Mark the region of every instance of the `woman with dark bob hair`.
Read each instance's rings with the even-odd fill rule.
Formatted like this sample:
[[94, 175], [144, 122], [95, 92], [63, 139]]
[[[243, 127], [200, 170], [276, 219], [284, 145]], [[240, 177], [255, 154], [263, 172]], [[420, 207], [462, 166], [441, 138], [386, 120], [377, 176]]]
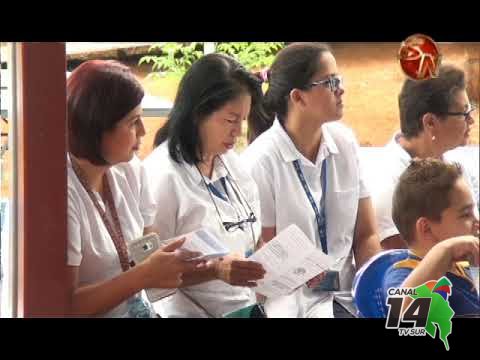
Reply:
[[190, 271], [196, 266], [195, 262], [186, 260], [192, 253], [176, 251], [185, 240], [179, 240], [152, 254], [149, 258], [133, 267], [128, 255], [127, 244], [145, 234], [150, 232], [155, 212], [153, 200], [145, 181], [145, 173], [139, 160], [134, 156], [145, 133], [142, 117], [141, 102], [145, 92], [128, 67], [113, 61], [87, 61], [78, 67], [70, 76], [67, 82], [67, 114], [69, 135], [67, 160], [68, 174], [68, 250], [67, 254], [68, 274], [71, 281], [71, 314], [83, 316], [127, 317], [150, 317], [155, 315], [149, 303], [141, 294], [143, 288], [177, 288], [181, 283], [181, 276], [184, 271]]
[[144, 161], [147, 177], [158, 206], [154, 224], [160, 231], [160, 237], [166, 239], [204, 228], [211, 230], [231, 251], [229, 255], [208, 263], [206, 267], [200, 271], [184, 273], [182, 288], [172, 296], [159, 302], [158, 311], [164, 317], [220, 317], [228, 313], [255, 303], [254, 293], [249, 288], [256, 285], [255, 281], [263, 278], [264, 270], [261, 264], [244, 259], [254, 250], [260, 231], [258, 190], [252, 178], [243, 171], [236, 154], [232, 150], [241, 131], [242, 122], [254, 111], [261, 93], [261, 83], [257, 77], [249, 72], [234, 59], [220, 54], [208, 54], [194, 63], [181, 80], [172, 111], [166, 124], [157, 134], [155, 141], [156, 148]]

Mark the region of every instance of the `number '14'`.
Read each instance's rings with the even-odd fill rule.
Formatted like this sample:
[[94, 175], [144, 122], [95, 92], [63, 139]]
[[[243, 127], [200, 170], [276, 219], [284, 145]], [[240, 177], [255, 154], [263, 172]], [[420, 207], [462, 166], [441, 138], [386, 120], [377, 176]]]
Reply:
[[413, 300], [402, 316], [401, 311], [404, 299], [404, 297], [389, 297], [387, 301], [387, 305], [389, 306], [389, 311], [387, 319], [386, 328], [399, 328], [400, 319], [403, 322], [413, 322], [415, 323], [414, 327], [425, 327], [426, 325], [430, 307], [431, 298], [418, 298]]

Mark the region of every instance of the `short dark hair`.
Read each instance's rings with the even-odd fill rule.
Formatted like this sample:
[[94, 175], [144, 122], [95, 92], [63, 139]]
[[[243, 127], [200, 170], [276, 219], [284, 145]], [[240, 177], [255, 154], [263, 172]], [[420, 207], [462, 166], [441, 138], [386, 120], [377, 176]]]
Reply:
[[425, 217], [430, 220], [437, 222], [441, 220], [441, 213], [450, 206], [450, 193], [454, 186], [456, 181], [462, 176], [462, 169], [458, 163], [448, 164], [440, 160], [432, 158], [421, 159], [417, 159], [412, 160], [408, 168], [404, 171], [400, 177], [393, 195], [392, 206], [392, 218], [402, 237], [410, 244], [414, 239], [414, 234], [416, 221], [421, 217]]
[[195, 62], [185, 74], [180, 82], [174, 103], [166, 124], [156, 134], [154, 142], [155, 147], [168, 139], [169, 153], [172, 159], [179, 163], [183, 161], [192, 165], [200, 162], [202, 156], [201, 152], [202, 146], [198, 127], [205, 118], [242, 94], [246, 93], [251, 95], [252, 101], [251, 112], [254, 111], [262, 95], [261, 83], [258, 77], [248, 71], [236, 60], [223, 54], [213, 53], [204, 56]]
[[67, 81], [67, 118], [69, 134], [68, 143], [69, 151], [75, 156], [87, 159], [95, 165], [108, 165], [101, 152], [101, 144], [104, 133], [112, 130], [120, 120], [141, 103], [144, 96], [144, 89], [128, 67], [116, 61], [108, 60], [91, 60], [83, 63], [72, 72]]
[[290, 44], [279, 52], [276, 56], [274, 61], [268, 72], [268, 89], [263, 98], [262, 107], [249, 118], [249, 142], [251, 142], [257, 137], [271, 126], [276, 116], [283, 125], [288, 111], [288, 101], [289, 95], [292, 89], [307, 89], [315, 73], [320, 70], [318, 67], [318, 60], [321, 54], [328, 52], [332, 52], [328, 44], [309, 42], [299, 42]]
[[432, 113], [437, 115], [442, 118], [442, 114], [448, 112], [457, 91], [466, 89], [465, 73], [460, 69], [452, 65], [442, 65], [439, 70], [438, 77], [433, 78], [426, 80], [418, 80], [406, 79], [403, 84], [399, 97], [399, 107], [401, 127], [401, 131], [406, 138], [417, 137], [423, 130], [423, 124], [422, 119], [425, 114]]

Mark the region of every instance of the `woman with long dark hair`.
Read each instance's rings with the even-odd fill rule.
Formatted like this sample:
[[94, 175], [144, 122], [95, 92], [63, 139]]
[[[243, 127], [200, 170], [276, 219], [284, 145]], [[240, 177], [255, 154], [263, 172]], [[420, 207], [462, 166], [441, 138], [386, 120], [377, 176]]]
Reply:
[[[335, 291], [349, 291], [354, 273], [353, 258], [358, 268], [380, 249], [371, 202], [359, 161], [358, 144], [352, 131], [336, 120], [342, 119], [344, 86], [334, 57], [328, 45], [316, 43], [292, 43], [278, 53], [268, 73], [268, 89], [263, 98], [259, 111], [253, 113], [250, 119], [251, 137], [252, 142], [242, 154], [245, 166], [249, 169], [259, 188], [262, 220], [262, 241], [267, 242], [292, 223], [297, 225], [315, 245], [337, 261], [330, 272], [320, 274], [289, 296], [267, 300], [266, 307], [270, 316], [293, 317], [332, 317], [334, 313], [338, 316], [349, 316], [340, 305], [340, 297], [335, 301]], [[343, 303], [351, 310], [351, 298]]]
[[241, 132], [243, 120], [256, 110], [261, 93], [260, 81], [232, 58], [219, 54], [209, 54], [196, 61], [181, 80], [173, 108], [165, 125], [158, 133], [155, 141], [158, 146], [144, 161], [148, 179], [158, 206], [154, 223], [159, 230], [160, 237], [167, 239], [206, 227], [231, 250], [231, 254], [211, 262], [202, 270], [184, 274], [181, 291], [159, 302], [158, 308], [161, 315], [169, 317], [218, 317], [255, 303], [255, 296], [250, 288], [255, 286], [255, 281], [263, 277], [264, 269], [260, 264], [245, 259], [254, 249], [260, 235], [260, 217], [258, 191], [254, 181], [242, 168], [233, 148]]

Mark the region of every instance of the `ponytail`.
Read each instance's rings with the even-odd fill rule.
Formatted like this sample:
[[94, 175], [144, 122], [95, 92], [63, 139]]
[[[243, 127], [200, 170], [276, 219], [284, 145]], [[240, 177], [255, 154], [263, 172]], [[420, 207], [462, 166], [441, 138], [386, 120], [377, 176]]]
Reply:
[[[261, 96], [258, 100], [258, 103], [253, 106], [252, 107], [248, 120], [248, 124], [247, 139], [248, 144], [252, 143], [257, 137], [265, 131], [269, 129], [273, 123], [275, 118], [275, 112], [273, 107], [269, 104], [268, 97], [269, 92], [268, 89], [265, 95], [261, 94]], [[261, 84], [269, 82], [270, 72], [269, 68], [255, 73], [254, 74], [258, 79]]]
[[263, 132], [270, 128], [276, 117], [283, 126], [286, 119], [288, 111], [288, 96], [292, 89], [305, 89], [308, 85], [314, 75], [319, 69], [318, 60], [320, 55], [325, 52], [331, 52], [328, 45], [320, 43], [293, 43], [281, 50], [277, 55], [270, 69], [254, 74], [259, 78], [261, 82], [268, 82], [268, 89], [256, 106], [252, 108], [250, 116], [248, 120], [249, 130], [247, 135], [249, 144]]
[[155, 135], [153, 144], [153, 148], [155, 148], [162, 144], [163, 142], [167, 140], [168, 136], [168, 132], [169, 122], [167, 119], [167, 121], [164, 125], [164, 126], [158, 129]]

